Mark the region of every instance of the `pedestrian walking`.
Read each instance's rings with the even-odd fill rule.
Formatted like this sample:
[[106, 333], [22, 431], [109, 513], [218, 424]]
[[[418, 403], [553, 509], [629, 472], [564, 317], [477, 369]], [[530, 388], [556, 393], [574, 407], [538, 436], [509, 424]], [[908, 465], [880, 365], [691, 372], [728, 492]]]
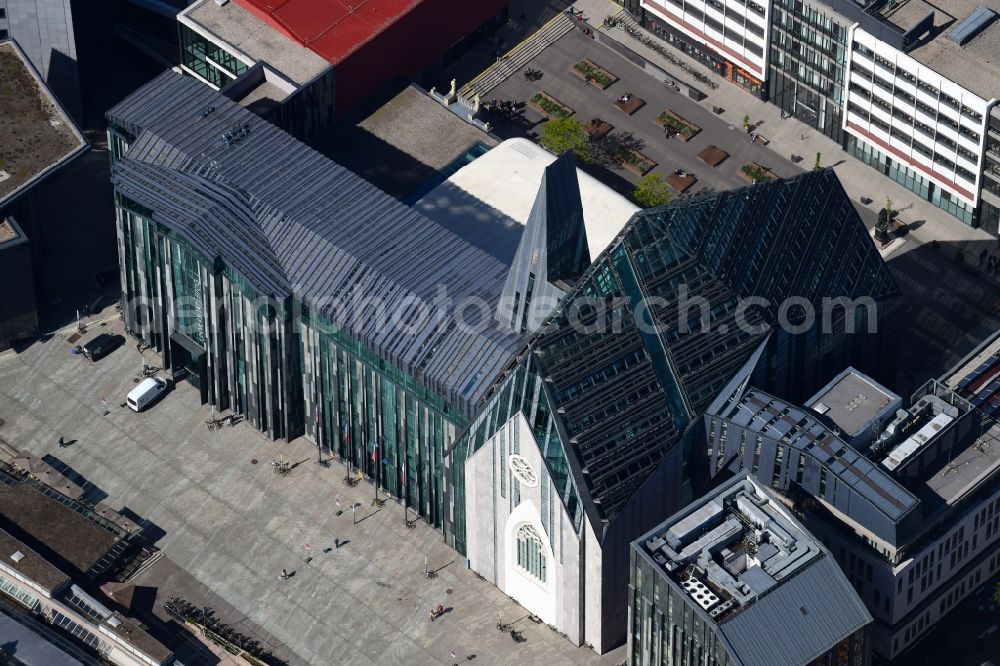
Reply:
[[281, 571], [280, 578], [283, 580], [287, 580], [289, 576], [287, 570], [283, 568]]
[[59, 447], [65, 447], [64, 438], [63, 436], [60, 436], [58, 442]]

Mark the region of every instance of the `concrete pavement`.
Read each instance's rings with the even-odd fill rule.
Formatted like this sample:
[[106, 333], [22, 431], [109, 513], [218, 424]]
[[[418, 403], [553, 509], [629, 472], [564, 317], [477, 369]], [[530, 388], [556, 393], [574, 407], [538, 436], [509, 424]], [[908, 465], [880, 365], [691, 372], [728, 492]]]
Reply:
[[[316, 448], [302, 439], [287, 444], [269, 441], [244, 424], [208, 433], [204, 421], [212, 416], [192, 386], [182, 383], [146, 412], [137, 414], [119, 406], [141, 368], [140, 356], [130, 344], [96, 363], [69, 354], [69, 329], [20, 351], [0, 353], [0, 436], [10, 444], [40, 456], [54, 455], [108, 495], [107, 503], [151, 520], [163, 535], [156, 543], [167, 556], [135, 582], [157, 588], [158, 604], [171, 595], [182, 596], [193, 604], [213, 606], [221, 620], [257, 635], [290, 664], [355, 664], [454, 663], [474, 655], [476, 663], [622, 663], [623, 649], [602, 658], [586, 648], [576, 648], [548, 626], [530, 623], [527, 611], [466, 569], [464, 558], [445, 544], [439, 533], [422, 522], [407, 530], [402, 506], [390, 501], [380, 508], [371, 506], [373, 487], [364, 481], [354, 488], [344, 485], [345, 468], [336, 462], [327, 469], [316, 464]], [[103, 327], [95, 321], [79, 344], [104, 331], [122, 332], [113, 311]], [[519, 645], [495, 628], [502, 613], [504, 623], [513, 623], [527, 640]], [[280, 456], [295, 466], [286, 477], [272, 473], [270, 461]], [[428, 621], [427, 610], [440, 604], [452, 609], [436, 622]], [[57, 447], [60, 435], [78, 441], [67, 449]], [[101, 396], [109, 398], [110, 414], [102, 416]], [[283, 568], [295, 573], [287, 582], [278, 576]], [[424, 577], [425, 560], [437, 577]], [[350, 506], [358, 502], [356, 525]]]

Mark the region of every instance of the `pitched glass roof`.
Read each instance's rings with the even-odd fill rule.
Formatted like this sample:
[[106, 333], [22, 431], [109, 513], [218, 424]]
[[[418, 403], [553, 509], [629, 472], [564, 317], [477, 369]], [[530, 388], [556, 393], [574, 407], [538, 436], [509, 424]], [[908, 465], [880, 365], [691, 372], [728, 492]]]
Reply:
[[[592, 520], [612, 521], [685, 431], [757, 349], [767, 332], [757, 324], [774, 324], [781, 300], [794, 294], [818, 305], [823, 297], [869, 295], [878, 300], [898, 293], [833, 171], [819, 171], [780, 181], [688, 199], [637, 213], [613, 243], [598, 257], [531, 344], [554, 401], [553, 408], [569, 441], [562, 442], [574, 468], [582, 470], [578, 483]], [[766, 298], [770, 305], [742, 312], [748, 326], [737, 325], [740, 300], [752, 296]], [[710, 312], [708, 329], [702, 329], [699, 308], [682, 308], [684, 300], [704, 299]], [[620, 323], [601, 330], [592, 325], [600, 321]]]

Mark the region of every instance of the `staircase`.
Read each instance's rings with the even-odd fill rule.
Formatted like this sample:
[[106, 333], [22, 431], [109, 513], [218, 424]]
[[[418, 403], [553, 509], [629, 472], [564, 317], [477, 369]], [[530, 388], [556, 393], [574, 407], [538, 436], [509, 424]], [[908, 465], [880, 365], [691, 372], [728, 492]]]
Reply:
[[471, 107], [476, 96], [484, 97], [512, 75], [519, 71], [536, 56], [575, 28], [577, 21], [564, 12], [560, 12], [535, 33], [502, 56], [499, 61], [485, 70], [459, 90], [459, 100], [467, 106]]

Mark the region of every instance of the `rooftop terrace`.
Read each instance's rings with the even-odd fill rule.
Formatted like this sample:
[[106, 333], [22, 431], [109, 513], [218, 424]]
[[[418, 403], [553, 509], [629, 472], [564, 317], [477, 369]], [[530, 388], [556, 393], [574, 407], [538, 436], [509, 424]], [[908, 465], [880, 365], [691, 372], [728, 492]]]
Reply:
[[10, 201], [51, 171], [60, 166], [85, 149], [87, 144], [84, 138], [44, 84], [19, 48], [11, 41], [0, 41], [0, 206]]

